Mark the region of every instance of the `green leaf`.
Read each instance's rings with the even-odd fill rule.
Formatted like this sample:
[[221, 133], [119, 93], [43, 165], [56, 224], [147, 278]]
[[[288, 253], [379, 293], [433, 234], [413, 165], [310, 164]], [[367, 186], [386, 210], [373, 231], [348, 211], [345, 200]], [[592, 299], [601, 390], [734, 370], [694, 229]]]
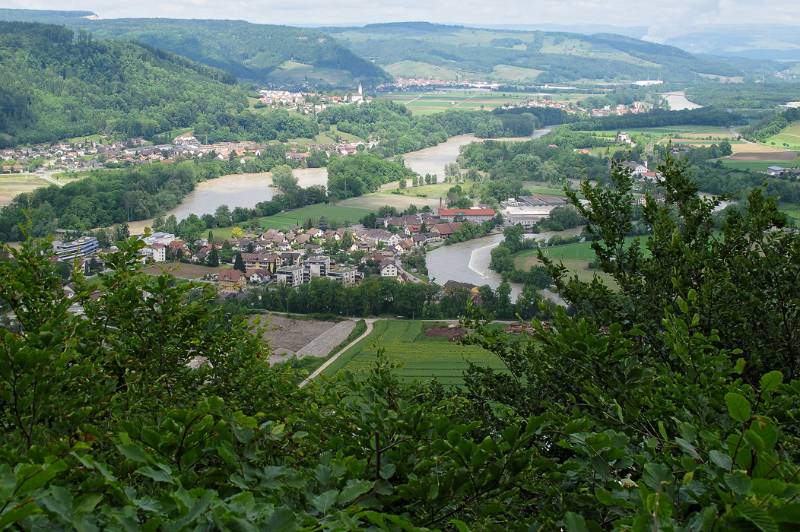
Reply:
[[337, 500], [339, 504], [347, 504], [368, 492], [372, 489], [374, 483], [371, 481], [350, 479], [338, 495]]
[[57, 515], [62, 519], [64, 523], [69, 523], [72, 519], [73, 513], [72, 509], [73, 503], [72, 495], [65, 488], [58, 486], [51, 486], [47, 492], [39, 498], [40, 502], [51, 512]]
[[132, 461], [141, 463], [145, 463], [148, 461], [146, 456], [143, 450], [139, 446], [132, 444], [121, 444], [117, 445], [117, 449], [127, 458]]
[[709, 458], [712, 463], [725, 470], [730, 470], [732, 466], [732, 459], [728, 455], [717, 450], [712, 450], [709, 454]]
[[774, 510], [770, 513], [774, 520], [780, 523], [787, 523], [800, 525], [800, 503], [793, 503]]
[[311, 501], [312, 506], [321, 514], [323, 515], [327, 514], [328, 510], [335, 504], [338, 494], [338, 490], [335, 489], [329, 490], [312, 498]]
[[774, 519], [764, 510], [746, 502], [736, 506], [736, 512], [743, 518], [749, 521], [763, 532], [778, 532], [778, 527]]
[[783, 381], [783, 374], [779, 371], [775, 370], [767, 373], [762, 376], [760, 380], [760, 387], [763, 393], [768, 393], [776, 389]]
[[731, 474], [726, 474], [724, 477], [726, 483], [730, 488], [731, 490], [740, 495], [748, 495], [752, 486], [752, 482], [749, 476], [739, 470], [735, 473]]
[[149, 466], [138, 468], [135, 472], [139, 474], [149, 478], [157, 482], [173, 483], [172, 476], [167, 472], [162, 470], [158, 470], [153, 468]]
[[28, 500], [17, 506], [13, 506], [0, 515], [0, 530], [4, 530], [12, 524], [21, 522], [23, 520], [33, 514], [40, 511], [39, 507], [32, 501]]
[[676, 442], [683, 452], [696, 459], [699, 459], [699, 455], [696, 450], [696, 449], [692, 444], [685, 440], [681, 438], [676, 438]]
[[567, 512], [565, 516], [565, 527], [568, 532], [590, 532], [587, 526], [584, 517], [576, 513], [571, 512]]
[[284, 507], [280, 508], [276, 509], [265, 525], [263, 530], [269, 530], [291, 532], [298, 529], [294, 513], [290, 508]]
[[390, 479], [396, 472], [396, 468], [395, 464], [391, 463], [386, 463], [381, 466], [380, 471], [380, 477], [386, 480]]
[[673, 477], [671, 470], [665, 465], [651, 462], [646, 464], [644, 467], [643, 481], [647, 486], [656, 491], [660, 491], [662, 483], [672, 483]]
[[453, 519], [449, 522], [457, 529], [458, 532], [471, 532], [471, 531], [468, 525], [462, 521], [457, 519]]
[[745, 397], [738, 393], [733, 392], [729, 392], [725, 394], [725, 399], [730, 417], [735, 420], [740, 422], [744, 422], [750, 419], [752, 411], [751, 410], [751, 405]]

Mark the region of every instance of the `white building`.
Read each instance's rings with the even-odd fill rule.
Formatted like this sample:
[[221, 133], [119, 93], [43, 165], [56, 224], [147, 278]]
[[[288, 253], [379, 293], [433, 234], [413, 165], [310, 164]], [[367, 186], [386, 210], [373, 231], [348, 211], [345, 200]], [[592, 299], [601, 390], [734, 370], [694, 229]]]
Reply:
[[299, 265], [293, 265], [289, 266], [285, 266], [281, 267], [276, 270], [276, 279], [278, 283], [282, 283], [294, 287], [300, 286], [303, 282], [303, 268]]
[[99, 249], [99, 243], [96, 237], [88, 236], [84, 236], [72, 241], [65, 242], [57, 241], [53, 243], [54, 252], [60, 261], [70, 261], [79, 258], [88, 257], [95, 254]]
[[398, 270], [396, 264], [390, 260], [386, 260], [381, 263], [380, 268], [380, 273], [381, 277], [391, 277], [396, 278], [398, 275]]
[[152, 245], [152, 257], [155, 262], [166, 262], [166, 245], [160, 243], [156, 243]]

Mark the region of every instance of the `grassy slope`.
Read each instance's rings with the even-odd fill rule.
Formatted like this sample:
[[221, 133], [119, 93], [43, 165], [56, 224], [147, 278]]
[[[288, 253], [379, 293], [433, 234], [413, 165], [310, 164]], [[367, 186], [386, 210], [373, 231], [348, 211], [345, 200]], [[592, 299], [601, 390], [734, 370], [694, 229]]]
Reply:
[[791, 124], [778, 134], [767, 139], [765, 143], [771, 146], [776, 146], [793, 150], [800, 150], [800, 122]]
[[502, 81], [568, 81], [586, 79], [638, 79], [659, 77], [684, 81], [694, 79], [698, 73], [726, 75], [741, 74], [729, 65], [700, 59], [678, 49], [614, 35], [595, 35], [480, 29], [417, 23], [372, 24], [358, 28], [329, 28], [324, 30], [360, 55], [388, 68], [397, 76], [451, 77], [457, 74], [463, 79], [492, 79]]
[[503, 363], [492, 354], [476, 346], [463, 346], [443, 338], [425, 336], [424, 331], [425, 322], [409, 320], [381, 320], [375, 323], [373, 332], [367, 337], [345, 353], [327, 370], [326, 374], [331, 375], [343, 369], [357, 373], [367, 371], [376, 360], [378, 349], [383, 348], [389, 360], [402, 365], [396, 372], [402, 380], [417, 380], [428, 381], [434, 378], [444, 384], [459, 384], [463, 382], [462, 375], [469, 361], [498, 369], [503, 369]]

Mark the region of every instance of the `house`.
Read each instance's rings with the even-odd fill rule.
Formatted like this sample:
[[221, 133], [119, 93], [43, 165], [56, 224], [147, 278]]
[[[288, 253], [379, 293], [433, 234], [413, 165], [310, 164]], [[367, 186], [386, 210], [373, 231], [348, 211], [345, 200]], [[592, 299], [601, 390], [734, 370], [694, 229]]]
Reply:
[[155, 262], [166, 262], [166, 250], [167, 246], [161, 243], [156, 243], [151, 246], [152, 250], [152, 257]]
[[441, 220], [447, 222], [453, 222], [457, 220], [462, 221], [469, 221], [475, 223], [480, 223], [491, 220], [495, 217], [496, 213], [492, 208], [470, 208], [468, 209], [439, 209], [438, 214]]
[[442, 239], [447, 239], [455, 233], [459, 229], [462, 224], [460, 223], [439, 223], [441, 224], [436, 224], [432, 227], [431, 232]]
[[297, 252], [280, 252], [281, 264], [283, 266], [287, 266], [300, 265], [300, 261], [303, 253]]
[[84, 236], [72, 241], [57, 241], [53, 243], [53, 250], [59, 261], [71, 261], [77, 258], [82, 258], [91, 256], [98, 252], [99, 248], [99, 243], [96, 237], [88, 236]]
[[646, 162], [643, 164], [633, 161], [626, 161], [621, 164], [622, 167], [630, 171], [633, 177], [640, 177], [645, 173], [649, 172], [648, 163]]
[[275, 273], [277, 282], [285, 284], [294, 287], [300, 286], [303, 282], [303, 268], [299, 265], [290, 265], [288, 266], [283, 266], [277, 269]]
[[311, 257], [305, 260], [303, 264], [303, 282], [307, 283], [314, 277], [326, 277], [330, 268], [330, 258], [326, 256], [314, 256], [316, 257]]
[[328, 271], [327, 278], [335, 280], [345, 285], [353, 285], [356, 281], [356, 274], [357, 270], [355, 268], [347, 267], [341, 267]]
[[222, 270], [217, 275], [217, 281], [221, 289], [225, 291], [235, 291], [240, 290], [244, 287], [246, 279], [245, 275], [241, 271], [233, 269], [228, 270]]
[[398, 275], [398, 268], [393, 260], [387, 259], [381, 262], [379, 269], [381, 277], [391, 277], [396, 278]]
[[271, 276], [270, 272], [264, 269], [258, 269], [248, 270], [246, 276], [249, 282], [254, 283], [263, 283], [268, 282]]
[[782, 175], [786, 170], [784, 167], [778, 166], [771, 166], [767, 168], [767, 174], [774, 177], [778, 177]]
[[179, 240], [173, 240], [167, 247], [169, 248], [171, 256], [174, 258], [180, 258], [186, 256], [188, 257], [190, 253], [188, 246], [183, 241]]
[[263, 269], [271, 273], [274, 273], [278, 266], [282, 265], [282, 261], [280, 256], [274, 253], [242, 253], [242, 258], [247, 270], [254, 269]]

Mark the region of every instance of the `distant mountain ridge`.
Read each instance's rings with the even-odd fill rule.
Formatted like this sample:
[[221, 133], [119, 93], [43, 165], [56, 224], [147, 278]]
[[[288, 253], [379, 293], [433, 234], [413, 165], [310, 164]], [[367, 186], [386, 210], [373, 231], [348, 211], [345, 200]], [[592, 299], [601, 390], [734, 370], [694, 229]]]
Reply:
[[240, 79], [267, 84], [296, 87], [306, 85], [334, 87], [353, 87], [360, 82], [368, 86], [384, 82], [390, 79], [381, 68], [363, 59], [325, 34], [316, 30], [273, 25], [253, 24], [243, 21], [179, 19], [91, 19], [95, 14], [87, 11], [47, 11], [0, 9], [0, 20], [7, 20], [61, 24], [75, 30], [87, 31], [100, 38], [132, 40], [185, 56], [196, 61], [224, 70]]
[[702, 74], [716, 76], [740, 76], [742, 72], [728, 63], [697, 57], [681, 49], [614, 34], [585, 35], [576, 33], [490, 29], [416, 22], [398, 22], [346, 28], [341, 27], [323, 28], [325, 32], [334, 37], [358, 54], [385, 68], [392, 75], [408, 77], [424, 77], [420, 74], [453, 79], [484, 79], [509, 82], [566, 82], [584, 79], [597, 80], [663, 79], [669, 81], [692, 81]]

